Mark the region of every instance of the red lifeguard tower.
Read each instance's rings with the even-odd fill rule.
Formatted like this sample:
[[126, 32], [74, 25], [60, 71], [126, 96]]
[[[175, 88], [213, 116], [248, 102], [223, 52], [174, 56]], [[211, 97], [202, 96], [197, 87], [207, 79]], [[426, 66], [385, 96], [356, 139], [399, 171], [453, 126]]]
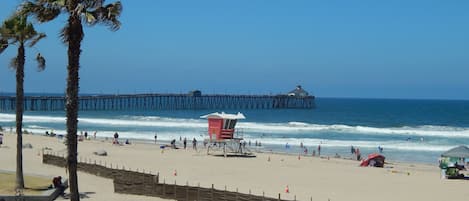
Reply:
[[208, 119], [208, 134], [211, 142], [212, 141], [221, 141], [229, 139], [234, 139], [235, 128], [236, 124], [239, 119], [245, 119], [245, 117], [242, 113], [234, 114], [227, 114], [223, 112], [221, 113], [215, 112], [217, 113], [206, 114], [208, 115], [201, 116], [201, 118], [205, 118]]
[[208, 132], [209, 140], [210, 144], [207, 150], [208, 154], [211, 147], [213, 149], [217, 147], [220, 148], [223, 144], [223, 152], [226, 157], [226, 148], [230, 149], [232, 153], [233, 152], [238, 153], [243, 153], [241, 143], [242, 137], [238, 136], [235, 137], [235, 128], [237, 121], [241, 119], [245, 119], [245, 117], [242, 113], [232, 114], [228, 114], [223, 112], [221, 113], [217, 112], [205, 115], [199, 117], [208, 119]]

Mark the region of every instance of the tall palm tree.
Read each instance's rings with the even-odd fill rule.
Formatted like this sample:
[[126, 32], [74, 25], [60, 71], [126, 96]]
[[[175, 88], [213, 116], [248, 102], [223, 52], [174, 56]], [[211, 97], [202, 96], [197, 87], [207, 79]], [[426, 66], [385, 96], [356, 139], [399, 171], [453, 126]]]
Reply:
[[[22, 154], [22, 129], [23, 115], [24, 81], [25, 50], [25, 44], [28, 43], [29, 47], [33, 47], [37, 42], [46, 36], [45, 34], [37, 32], [31, 23], [27, 21], [27, 16], [16, 14], [4, 21], [0, 29], [0, 54], [10, 45], [18, 45], [17, 56], [13, 58], [9, 66], [16, 71], [16, 122], [17, 144], [17, 152], [16, 183], [16, 189], [24, 189], [23, 165], [22, 164], [23, 159]], [[41, 71], [45, 69], [45, 60], [39, 52], [36, 57], [38, 63], [38, 70]]]
[[22, 12], [35, 16], [39, 22], [47, 22], [52, 20], [62, 13], [66, 14], [69, 17], [67, 23], [61, 32], [61, 36], [64, 43], [68, 45], [68, 64], [67, 68], [68, 72], [67, 79], [66, 99], [67, 133], [67, 148], [68, 152], [67, 159], [67, 167], [69, 171], [69, 177], [71, 197], [72, 201], [79, 201], [77, 174], [77, 131], [79, 102], [78, 98], [79, 86], [79, 65], [81, 49], [81, 42], [84, 36], [82, 22], [89, 25], [103, 24], [108, 26], [113, 31], [119, 30], [121, 24], [118, 19], [122, 10], [122, 5], [119, 0], [111, 4], [104, 5], [105, 0], [27, 0], [21, 7]]

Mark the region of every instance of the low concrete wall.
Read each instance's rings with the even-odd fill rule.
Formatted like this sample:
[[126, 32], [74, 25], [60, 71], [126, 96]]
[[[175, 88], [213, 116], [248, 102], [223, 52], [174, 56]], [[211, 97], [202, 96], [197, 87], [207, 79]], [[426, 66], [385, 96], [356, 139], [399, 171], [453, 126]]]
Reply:
[[46, 195], [27, 196], [4, 196], [0, 195], [0, 201], [54, 201], [60, 194], [60, 193], [59, 189], [51, 189], [46, 191]]

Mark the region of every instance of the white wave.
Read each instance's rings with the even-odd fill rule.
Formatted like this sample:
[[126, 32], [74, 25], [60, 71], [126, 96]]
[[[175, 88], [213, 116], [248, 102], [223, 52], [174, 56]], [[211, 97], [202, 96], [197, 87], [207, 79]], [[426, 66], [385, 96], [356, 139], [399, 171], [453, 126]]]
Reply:
[[[179, 139], [180, 137], [184, 138], [184, 137], [191, 140], [195, 138], [200, 142], [206, 137], [203, 133], [198, 134], [194, 132], [180, 132], [168, 131], [166, 132], [158, 132], [158, 140], [165, 141], [169, 141], [173, 139]], [[136, 139], [153, 141], [155, 133], [150, 131], [118, 131], [119, 139], [123, 140], [128, 139]], [[32, 133], [41, 135], [45, 133], [45, 131], [49, 131], [54, 130], [54, 133], [58, 135], [66, 135], [66, 130], [60, 129], [56, 130], [48, 128], [43, 129], [35, 128], [29, 128], [24, 128]], [[113, 138], [115, 131], [103, 130], [99, 130], [101, 131], [97, 131], [96, 136], [99, 138]], [[88, 136], [92, 137], [94, 131], [89, 131]], [[80, 135], [80, 132], [77, 133]]]
[[307, 123], [299, 122], [289, 122], [288, 125], [300, 127], [306, 127], [309, 125]]
[[[256, 141], [261, 142], [265, 145], [271, 145], [284, 146], [287, 142], [293, 147], [299, 147], [301, 141], [305, 147], [315, 149], [319, 145], [325, 148], [340, 148], [346, 149], [352, 145], [361, 148], [375, 149], [380, 146], [387, 150], [416, 151], [426, 151], [443, 152], [455, 146], [453, 145], [440, 145], [417, 141], [410, 142], [402, 141], [362, 141], [340, 140], [335, 140], [311, 138], [245, 138], [250, 140], [253, 144]], [[158, 140], [164, 141], [168, 141], [185, 137], [190, 140], [195, 138], [200, 142], [207, 137], [205, 133], [200, 132], [200, 133], [189, 131], [166, 131], [162, 132], [158, 132]], [[139, 139], [153, 141], [154, 139], [154, 132], [148, 131], [118, 131], [120, 139]], [[104, 138], [113, 138], [115, 131], [103, 130], [97, 131], [97, 137]], [[53, 130], [50, 128], [41, 128], [32, 126], [27, 128], [28, 131], [39, 134], [42, 134], [46, 131]], [[66, 130], [57, 129], [59, 130], [54, 130], [54, 133], [62, 135], [66, 135]], [[88, 132], [91, 137], [93, 132]]]
[[267, 133], [283, 133], [287, 132], [292, 133], [308, 133], [313, 134], [316, 132], [324, 132], [345, 133], [377, 135], [390, 135], [388, 134], [407, 136], [419, 136], [452, 137], [469, 138], [469, 128], [453, 127], [441, 126], [427, 125], [412, 127], [395, 127], [383, 128], [360, 126], [336, 125], [324, 125], [301, 123], [302, 124], [294, 123], [261, 123], [254, 123], [247, 122], [238, 124], [248, 131]]
[[[206, 121], [186, 119], [178, 119], [153, 117], [142, 117], [144, 118], [135, 117], [128, 119], [120, 119], [98, 118], [88, 118], [78, 118], [80, 124], [98, 125], [111, 126], [134, 126], [145, 127], [149, 126], [160, 127], [174, 127], [181, 128], [185, 127], [190, 128], [203, 128], [207, 127]], [[39, 116], [28, 115], [24, 115], [23, 120], [24, 123], [65, 123], [66, 120], [65, 117]], [[15, 114], [0, 114], [0, 122], [8, 122], [15, 121]]]
[[[469, 138], [469, 128], [430, 125], [426, 125], [411, 127], [391, 127], [383, 128], [363, 126], [353, 126], [336, 124], [332, 125], [313, 124], [301, 122], [273, 123], [247, 122], [239, 122], [237, 128], [243, 130], [247, 133], [264, 133], [288, 135], [293, 134], [307, 134], [312, 135], [316, 134], [329, 133], [359, 134], [370, 135], [398, 135], [406, 137], [413, 136], [425, 137], [425, 136], [457, 138]], [[154, 116], [120, 116], [115, 118], [91, 118], [85, 117], [79, 118], [79, 124], [85, 126], [118, 127], [157, 127], [183, 129], [195, 129], [199, 130], [208, 128], [206, 120], [181, 118], [170, 118]], [[65, 117], [46, 116], [24, 115], [24, 123], [60, 123], [65, 124]], [[15, 114], [6, 114], [0, 113], [0, 122], [10, 122], [15, 121]]]
[[27, 129], [38, 129], [47, 130], [51, 128], [35, 125], [30, 125], [24, 128]]
[[[35, 123], [39, 123], [43, 122], [48, 123], [64, 123], [66, 119], [65, 117], [44, 116], [25, 115], [23, 115], [23, 122]], [[16, 115], [14, 114], [8, 114], [0, 113], [0, 122], [8, 122], [15, 121]]]
[[305, 147], [316, 148], [319, 144], [322, 147], [332, 147], [336, 148], [339, 147], [343, 148], [347, 148], [353, 145], [354, 147], [375, 149], [379, 146], [383, 147], [386, 150], [391, 149], [395, 150], [414, 151], [436, 151], [443, 152], [455, 146], [439, 145], [435, 145], [423, 143], [395, 141], [359, 141], [339, 140], [317, 139], [305, 138], [301, 139], [295, 138], [285, 138], [281, 139], [275, 138], [263, 138], [261, 139], [251, 139], [251, 142], [258, 141], [264, 144], [275, 145], [279, 145], [284, 146], [287, 142], [291, 146], [295, 146], [299, 147], [299, 143], [302, 142]]
[[108, 119], [88, 118], [79, 118], [79, 122], [81, 123], [90, 124], [95, 124], [117, 126], [128, 126], [151, 127], [167, 127], [190, 128], [202, 128], [207, 127], [206, 123], [193, 122], [189, 121], [182, 122], [174, 121], [163, 120], [153, 121], [129, 120], [121, 119]]

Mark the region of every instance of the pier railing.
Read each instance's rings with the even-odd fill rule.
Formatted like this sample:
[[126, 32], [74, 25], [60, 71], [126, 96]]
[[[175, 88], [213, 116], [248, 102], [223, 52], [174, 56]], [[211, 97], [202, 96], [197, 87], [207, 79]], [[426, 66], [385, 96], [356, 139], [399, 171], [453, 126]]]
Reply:
[[[305, 96], [301, 97], [297, 96], [277, 95], [210, 95], [192, 96], [188, 94], [135, 94], [131, 95], [88, 95], [79, 97], [79, 110], [85, 111], [96, 110], [164, 110], [205, 109], [287, 109], [291, 108], [304, 109], [311, 109], [315, 107], [314, 100], [315, 96]], [[63, 111], [65, 108], [65, 98], [62, 96], [24, 96], [24, 111]], [[16, 106], [16, 96], [0, 96], [0, 111], [14, 111]]]

